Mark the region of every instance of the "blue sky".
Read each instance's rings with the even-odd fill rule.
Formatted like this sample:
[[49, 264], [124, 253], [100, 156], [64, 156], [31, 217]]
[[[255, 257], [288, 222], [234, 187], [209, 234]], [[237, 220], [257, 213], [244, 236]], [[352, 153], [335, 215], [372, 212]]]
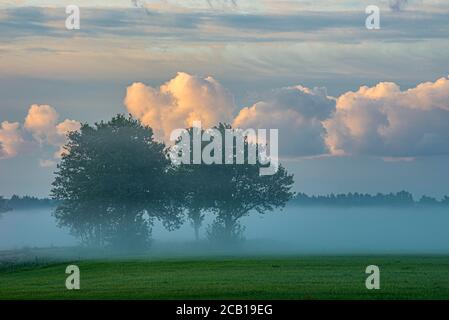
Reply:
[[[10, 151], [0, 159], [0, 194], [24, 193], [47, 196], [57, 158], [54, 154], [62, 140], [56, 128], [67, 119], [89, 123], [108, 118], [119, 112], [134, 112], [146, 117], [151, 109], [164, 111], [161, 106], [139, 99], [149, 91], [161, 96], [165, 83], [171, 96], [184, 97], [185, 90], [179, 87], [186, 83], [195, 87], [216, 89], [218, 93], [200, 101], [192, 100], [202, 108], [193, 111], [245, 125], [283, 126], [283, 143], [287, 166], [296, 174], [297, 190], [313, 193], [361, 191], [366, 192], [409, 190], [418, 195], [426, 193], [438, 196], [449, 193], [448, 145], [449, 105], [446, 80], [448, 75], [449, 47], [448, 1], [429, 0], [389, 1], [169, 1], [25, 1], [0, 1], [0, 122], [17, 123], [19, 128], [0, 131], [0, 146]], [[47, 119], [48, 127], [27, 126], [26, 119], [32, 105], [51, 107], [56, 113]], [[79, 4], [81, 12], [81, 30], [69, 31], [64, 28], [66, 4]], [[369, 3], [381, 7], [381, 30], [372, 31], [365, 29], [365, 8]], [[160, 121], [166, 130], [172, 124], [168, 119], [144, 119], [156, 127]], [[321, 113], [304, 114], [310, 100]], [[225, 112], [220, 112], [207, 106], [207, 101], [217, 101]], [[18, 133], [23, 141], [13, 140], [11, 132]], [[269, 119], [272, 114], [278, 115], [276, 124]], [[131, 86], [136, 83], [143, 83], [141, 89]], [[171, 111], [180, 109], [171, 104]], [[52, 134], [42, 134], [49, 128]], [[177, 102], [188, 104], [191, 100]]]

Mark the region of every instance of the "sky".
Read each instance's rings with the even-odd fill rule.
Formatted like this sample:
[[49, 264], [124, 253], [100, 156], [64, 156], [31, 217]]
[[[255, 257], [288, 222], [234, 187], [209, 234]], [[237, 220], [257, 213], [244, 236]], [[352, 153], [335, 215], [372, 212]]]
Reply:
[[[315, 194], [335, 192], [393, 192], [406, 189], [418, 197], [424, 194], [440, 197], [449, 193], [449, 22], [449, 2], [440, 0], [396, 0], [342, 1], [204, 0], [180, 1], [171, 0], [9, 1], [0, 1], [0, 195], [25, 194], [47, 196], [66, 133], [79, 127], [79, 123], [106, 120], [118, 113], [129, 113], [154, 128], [157, 138], [165, 142], [173, 129], [190, 125], [196, 119], [208, 127], [224, 121], [243, 128], [278, 128], [281, 161], [295, 176], [295, 190]], [[81, 30], [65, 29], [65, 5], [79, 5]], [[376, 4], [380, 9], [381, 30], [367, 30], [365, 7]]]

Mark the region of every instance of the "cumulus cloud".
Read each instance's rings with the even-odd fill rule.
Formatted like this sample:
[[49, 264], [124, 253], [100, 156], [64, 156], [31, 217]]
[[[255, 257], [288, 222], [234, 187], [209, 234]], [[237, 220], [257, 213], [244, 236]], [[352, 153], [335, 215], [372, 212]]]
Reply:
[[372, 87], [363, 86], [356, 92], [348, 92], [337, 98], [337, 111], [333, 117], [325, 121], [325, 126], [328, 132], [326, 141], [333, 154], [361, 154], [388, 157], [408, 157], [449, 154], [449, 78], [442, 78], [434, 82], [423, 83], [411, 89], [402, 91], [397, 84], [385, 82]]
[[56, 132], [59, 138], [59, 142], [56, 145], [60, 147], [54, 155], [55, 158], [61, 158], [63, 154], [63, 153], [67, 151], [64, 149], [64, 145], [66, 144], [67, 140], [67, 134], [70, 132], [80, 130], [81, 126], [80, 122], [74, 120], [66, 119], [64, 121], [56, 125]]
[[47, 144], [53, 146], [59, 147], [59, 149], [55, 154], [56, 158], [60, 157], [64, 151], [62, 147], [66, 142], [66, 136], [68, 132], [77, 130], [81, 127], [80, 123], [74, 120], [66, 119], [62, 122], [58, 123], [59, 115], [54, 108], [48, 105], [39, 105], [35, 104], [31, 106], [25, 119], [24, 126], [27, 131], [31, 133], [35, 140], [40, 144]]
[[41, 144], [46, 143], [55, 144], [58, 137], [55, 130], [57, 121], [59, 116], [55, 109], [48, 105], [39, 105], [35, 104], [30, 106], [28, 113], [25, 119], [24, 125], [25, 129], [32, 133], [33, 137]]
[[[82, 125], [78, 122], [73, 120], [67, 119], [61, 122], [58, 121], [59, 116], [55, 109], [48, 105], [41, 105], [33, 104], [29, 109], [24, 121], [23, 126], [18, 122], [11, 123], [6, 121], [2, 122], [0, 128], [0, 159], [16, 157], [15, 156], [21, 151], [34, 144], [38, 144], [42, 146], [58, 147], [58, 151], [54, 153], [54, 158], [59, 158], [64, 150], [62, 147], [67, 141], [66, 136], [68, 132], [78, 130]], [[40, 163], [43, 166], [48, 166], [53, 160], [41, 160]]]
[[335, 99], [328, 96], [324, 88], [317, 88], [311, 89], [300, 86], [289, 87], [276, 90], [266, 99], [257, 103], [250, 107], [242, 109], [233, 122], [233, 126], [238, 128], [271, 129], [279, 129], [279, 150], [282, 156], [307, 156], [318, 155], [328, 153], [325, 137], [326, 133], [323, 122], [331, 116], [335, 109]]
[[442, 78], [434, 82], [422, 83], [411, 89], [402, 91], [396, 83], [383, 82], [373, 87], [362, 86], [357, 92], [346, 92], [336, 99], [327, 95], [325, 88], [310, 89], [302, 86], [287, 87], [275, 90], [253, 105], [242, 109], [233, 117], [235, 108], [232, 95], [219, 83], [211, 77], [204, 78], [179, 72], [176, 77], [157, 88], [140, 83], [135, 83], [128, 87], [124, 103], [127, 109], [132, 115], [153, 128], [157, 137], [167, 142], [172, 129], [188, 127], [196, 120], [202, 121], [203, 127], [211, 127], [220, 122], [232, 123], [235, 128], [272, 129], [279, 129], [279, 151], [281, 155], [291, 157], [304, 156], [352, 154], [378, 156], [390, 159], [409, 159], [417, 156], [449, 154], [449, 78]]
[[23, 136], [19, 123], [17, 122], [12, 123], [7, 121], [5, 121], [0, 124], [0, 159], [12, 158], [17, 155], [17, 154], [23, 146], [25, 142]]
[[74, 120], [66, 119], [65, 120], [57, 125], [56, 126], [56, 133], [60, 136], [65, 136], [70, 132], [79, 130], [81, 127], [81, 126], [80, 122]]
[[[194, 121], [201, 121], [204, 128], [211, 127], [221, 122], [231, 123], [234, 128], [279, 129], [279, 155], [289, 157], [345, 154], [379, 156], [389, 161], [408, 160], [420, 156], [449, 154], [449, 76], [433, 82], [426, 82], [404, 91], [396, 83], [382, 82], [373, 87], [363, 86], [355, 92], [347, 92], [336, 98], [328, 96], [324, 88], [308, 88], [301, 86], [286, 87], [272, 91], [253, 105], [237, 111], [232, 94], [212, 77], [201, 77], [179, 72], [175, 77], [157, 88], [137, 82], [127, 88], [124, 104], [129, 113], [154, 129], [155, 137], [168, 143], [170, 134], [174, 129], [190, 127]], [[61, 121], [55, 109], [48, 105], [31, 105], [22, 127], [20, 123], [2, 122], [0, 128], [0, 158], [13, 158], [25, 144], [31, 141], [42, 146], [53, 147], [56, 151], [54, 158], [61, 157], [68, 132], [78, 130], [81, 123], [68, 119]], [[45, 159], [40, 162], [42, 166], [53, 166], [55, 161]]]
[[210, 127], [222, 122], [231, 122], [234, 109], [234, 100], [232, 94], [212, 77], [200, 77], [180, 72], [175, 77], [158, 88], [154, 88], [141, 83], [135, 83], [127, 88], [126, 95], [124, 103], [129, 113], [154, 129], [156, 138], [168, 141], [170, 134], [174, 129], [190, 127], [194, 121], [201, 121], [204, 127]]

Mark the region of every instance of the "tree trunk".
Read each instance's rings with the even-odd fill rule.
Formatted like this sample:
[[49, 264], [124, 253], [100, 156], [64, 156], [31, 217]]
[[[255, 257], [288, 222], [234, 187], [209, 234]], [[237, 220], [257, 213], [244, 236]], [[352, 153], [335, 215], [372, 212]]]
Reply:
[[225, 225], [224, 223], [225, 231], [225, 236], [227, 241], [231, 241], [232, 239], [232, 232], [234, 228], [235, 224], [233, 220], [228, 218], [229, 219], [225, 219]]
[[194, 224], [195, 240], [198, 241], [199, 241], [199, 233], [200, 225], [196, 223], [194, 223]]
[[190, 219], [191, 219], [194, 230], [195, 236], [195, 240], [198, 241], [199, 241], [199, 232], [202, 222], [201, 212], [200, 210], [196, 210], [193, 212], [191, 212]]

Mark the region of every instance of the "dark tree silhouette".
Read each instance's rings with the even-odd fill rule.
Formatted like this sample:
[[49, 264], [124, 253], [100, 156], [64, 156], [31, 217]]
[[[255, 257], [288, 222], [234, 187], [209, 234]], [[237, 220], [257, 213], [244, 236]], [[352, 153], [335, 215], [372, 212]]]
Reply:
[[181, 222], [181, 217], [171, 201], [170, 186], [167, 182], [167, 169], [169, 164], [163, 144], [154, 141], [152, 128], [143, 125], [137, 120], [118, 115], [108, 122], [97, 123], [93, 126], [84, 123], [79, 132], [70, 132], [61, 162], [57, 168], [56, 177], [53, 183], [52, 197], [60, 202], [54, 214], [60, 225], [69, 227], [73, 234], [81, 238], [84, 242], [101, 246], [110, 245], [117, 248], [126, 249], [147, 247], [150, 241], [151, 229], [154, 219], [160, 219], [168, 229], [177, 228]]
[[283, 208], [293, 195], [291, 188], [293, 184], [293, 176], [288, 174], [285, 168], [280, 166], [277, 172], [273, 175], [260, 176], [259, 171], [260, 165], [223, 165], [217, 168], [216, 177], [216, 183], [214, 190], [215, 205], [216, 219], [209, 229], [209, 237], [213, 239], [227, 241], [241, 238], [244, 229], [239, 222], [241, 218], [248, 215], [252, 211], [262, 214], [272, 211], [277, 208]]
[[419, 204], [422, 205], [431, 206], [435, 206], [440, 204], [435, 198], [427, 196], [422, 196], [419, 201]]
[[444, 196], [444, 197], [441, 201], [442, 205], [448, 205], [449, 207], [449, 196]]
[[[211, 185], [215, 178], [214, 170], [214, 166], [209, 165], [202, 162], [199, 164], [185, 164], [181, 163], [177, 165], [173, 166], [173, 187], [177, 189], [175, 193], [180, 205], [183, 209], [194, 230], [195, 239], [199, 241], [199, 232], [207, 213], [213, 211], [215, 203], [213, 198], [210, 193]], [[193, 159], [193, 139], [189, 140], [190, 146], [190, 159]], [[181, 144], [186, 142], [180, 139], [176, 142], [175, 147], [181, 147]], [[193, 133], [193, 128], [186, 129], [191, 137]], [[207, 144], [207, 142], [202, 142], [201, 151]], [[171, 151], [174, 152], [174, 147]], [[200, 132], [203, 134], [204, 130]]]
[[8, 201], [2, 196], [0, 196], [0, 213], [3, 213], [11, 210], [11, 209], [8, 204]]
[[412, 194], [406, 191], [399, 191], [401, 192], [385, 194], [379, 193], [375, 195], [355, 193], [341, 194], [336, 195], [332, 194], [323, 196], [309, 196], [304, 193], [298, 193], [294, 198], [291, 203], [296, 205], [305, 206], [331, 206], [352, 207], [375, 206], [401, 207], [420, 206], [444, 206], [449, 205], [449, 198], [447, 195], [440, 201], [432, 197], [426, 196], [422, 196], [419, 201], [415, 201]]
[[[280, 166], [278, 171], [272, 175], [260, 176], [260, 169], [265, 166], [259, 161], [255, 164], [249, 164], [248, 160], [250, 143], [245, 138], [243, 150], [237, 150], [236, 138], [234, 138], [232, 158], [234, 164], [225, 164], [225, 154], [222, 152], [222, 164], [214, 164], [202, 165], [194, 185], [203, 185], [202, 195], [199, 199], [198, 203], [214, 213], [216, 218], [208, 230], [208, 235], [210, 239], [227, 242], [241, 237], [243, 228], [240, 224], [240, 219], [252, 211], [264, 214], [279, 207], [284, 207], [293, 195], [291, 191], [293, 183], [293, 176], [288, 174], [284, 167]], [[224, 123], [215, 128], [221, 132], [221, 136], [225, 137], [225, 130], [232, 128]], [[237, 164], [236, 158], [239, 152], [243, 152], [244, 164]], [[225, 151], [225, 140], [223, 137], [221, 149]]]
[[28, 195], [23, 196], [13, 195], [9, 201], [8, 200], [8, 205], [10, 208], [15, 210], [20, 209], [46, 208], [55, 206], [56, 203], [50, 199], [46, 198], [42, 199], [32, 196], [26, 196]]

